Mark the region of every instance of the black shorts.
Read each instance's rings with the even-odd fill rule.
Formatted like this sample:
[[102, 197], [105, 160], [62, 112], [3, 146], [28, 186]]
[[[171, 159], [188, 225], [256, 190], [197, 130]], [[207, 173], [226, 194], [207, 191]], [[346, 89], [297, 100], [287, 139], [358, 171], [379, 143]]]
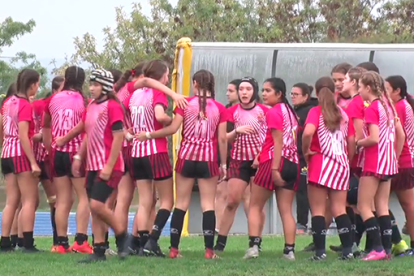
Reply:
[[248, 184], [250, 183], [250, 179], [256, 175], [257, 169], [252, 168], [253, 161], [246, 161], [234, 160], [232, 159], [228, 168], [227, 177], [227, 179], [236, 178], [242, 180]]
[[17, 156], [8, 158], [1, 158], [1, 168], [3, 175], [6, 175], [11, 173], [16, 174], [28, 171], [31, 171], [31, 166], [28, 158], [24, 155], [21, 156]]
[[394, 175], [385, 175], [372, 172], [366, 171], [362, 171], [361, 176], [362, 177], [367, 176], [379, 178], [380, 182], [385, 182], [389, 180], [390, 180], [396, 176]]
[[176, 172], [187, 178], [202, 179], [208, 179], [219, 175], [219, 167], [216, 161], [194, 161], [181, 159], [177, 159], [176, 166], [175, 168]]
[[160, 153], [151, 155], [144, 157], [136, 158], [132, 157], [132, 163], [133, 167], [132, 174], [134, 180], [152, 180], [159, 181], [168, 179], [172, 177], [172, 169], [169, 158], [168, 153]]
[[[67, 176], [71, 178], [75, 178], [74, 177], [72, 173], [72, 168], [73, 156], [76, 155], [76, 152], [62, 152], [60, 151], [52, 150], [52, 173], [53, 177], [62, 177]], [[80, 177], [85, 177], [85, 164], [83, 161], [80, 170]]]
[[122, 148], [122, 153], [124, 161], [125, 166], [124, 171], [124, 175], [129, 172], [131, 175], [131, 173], [133, 170], [133, 166], [131, 154], [132, 146], [130, 145], [128, 145]]
[[[286, 183], [285, 186], [279, 188], [281, 188], [296, 191], [298, 187], [299, 177], [299, 164], [294, 163], [287, 159], [282, 157], [280, 166], [279, 170], [282, 178]], [[273, 160], [271, 159], [259, 164], [258, 170], [254, 179], [254, 183], [259, 186], [260, 186], [269, 190], [276, 190], [277, 186], [274, 183], [272, 175], [272, 164]]]
[[350, 205], [357, 205], [358, 194], [359, 180], [355, 175], [351, 173], [349, 189], [347, 193], [347, 203]]
[[47, 161], [37, 161], [38, 164], [41, 170], [40, 177], [38, 178], [42, 181], [43, 180], [50, 180], [50, 169], [49, 162]]
[[102, 180], [99, 176], [99, 171], [88, 171], [86, 177], [86, 188], [87, 194], [89, 198], [100, 202], [105, 203], [112, 193], [117, 187], [124, 173], [120, 171], [113, 171], [111, 176], [109, 180], [107, 181]]

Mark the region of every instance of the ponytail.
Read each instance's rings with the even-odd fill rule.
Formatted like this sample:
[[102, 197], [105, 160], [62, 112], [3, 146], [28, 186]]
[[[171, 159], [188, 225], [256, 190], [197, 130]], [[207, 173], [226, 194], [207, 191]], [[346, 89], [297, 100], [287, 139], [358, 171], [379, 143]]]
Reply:
[[121, 88], [125, 86], [130, 79], [132, 75], [132, 70], [126, 70], [117, 82], [115, 83], [114, 88], [115, 92], [117, 93]]
[[340, 129], [340, 124], [342, 120], [342, 113], [335, 100], [335, 86], [333, 80], [329, 77], [322, 77], [316, 81], [315, 87], [316, 93], [318, 97], [319, 104], [321, 107], [321, 111], [324, 121], [325, 126], [327, 127], [329, 131], [334, 132]]

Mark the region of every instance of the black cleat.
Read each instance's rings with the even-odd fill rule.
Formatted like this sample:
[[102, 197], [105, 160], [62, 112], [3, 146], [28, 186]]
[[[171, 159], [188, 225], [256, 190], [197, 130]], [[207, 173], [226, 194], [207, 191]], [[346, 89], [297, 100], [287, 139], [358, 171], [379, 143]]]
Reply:
[[337, 252], [342, 252], [343, 247], [341, 246], [343, 245], [337, 245], [339, 246], [333, 245], [331, 245], [329, 246], [332, 251]]
[[223, 252], [225, 248], [225, 246], [221, 243], [217, 243], [214, 247], [214, 251], [217, 252]]
[[79, 261], [78, 263], [85, 264], [95, 263], [97, 262], [106, 261], [106, 257], [105, 255], [99, 256], [101, 255], [91, 254], [86, 258], [84, 259]]
[[130, 248], [132, 244], [132, 237], [130, 234], [126, 233], [126, 236], [117, 244], [118, 248], [118, 256], [120, 259], [124, 259], [131, 253]]
[[315, 248], [314, 243], [310, 243], [309, 245], [305, 247], [302, 251], [305, 252], [311, 252], [315, 251]]
[[310, 261], [322, 261], [326, 259], [327, 257], [327, 255], [325, 254], [321, 254], [323, 255], [315, 255], [310, 258]]
[[153, 239], [149, 239], [145, 245], [143, 250], [146, 255], [148, 256], [165, 257], [165, 255], [161, 250], [158, 243], [154, 240]]
[[27, 247], [22, 248], [22, 252], [25, 253], [40, 253], [44, 251], [38, 249], [34, 246], [30, 247], [25, 248]]

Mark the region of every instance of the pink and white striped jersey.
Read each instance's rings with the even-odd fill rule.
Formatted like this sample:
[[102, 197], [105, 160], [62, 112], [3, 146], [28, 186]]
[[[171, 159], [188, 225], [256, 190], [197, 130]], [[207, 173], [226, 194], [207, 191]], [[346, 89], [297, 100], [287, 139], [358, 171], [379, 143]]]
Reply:
[[310, 150], [317, 153], [310, 157], [308, 165], [308, 181], [319, 184], [328, 188], [336, 190], [348, 190], [349, 186], [350, 170], [347, 148], [347, 137], [355, 135], [354, 130], [353, 123], [343, 109], [340, 109], [342, 114], [342, 119], [339, 130], [332, 132], [326, 127], [320, 105], [311, 109], [309, 113], [305, 124], [311, 124], [315, 126], [316, 130], [312, 138]]
[[267, 127], [267, 131], [265, 139], [259, 158], [259, 162], [262, 163], [267, 161], [273, 159], [274, 149], [274, 143], [272, 135], [272, 129], [280, 130], [283, 134], [282, 156], [292, 162], [297, 164], [299, 163], [297, 145], [296, 141], [298, 124], [294, 113], [290, 111], [286, 104], [280, 103], [274, 106], [267, 112], [266, 117]]
[[[349, 119], [353, 122], [354, 119], [358, 119], [363, 120], [364, 118], [364, 111], [365, 109], [364, 102], [361, 96], [359, 94], [355, 96], [354, 96], [349, 104], [347, 109], [346, 109]], [[362, 153], [364, 149], [362, 148], [361, 147], [358, 154], [355, 154], [353, 159], [351, 162], [351, 168], [361, 168], [362, 166], [362, 159], [363, 155]]]
[[387, 118], [387, 113], [380, 100], [376, 99], [365, 109], [364, 118], [364, 129], [365, 137], [369, 136], [369, 130], [368, 125], [373, 124], [378, 125], [379, 129], [379, 143], [370, 147], [365, 147], [364, 151], [363, 164], [362, 168], [363, 172], [369, 172], [381, 175], [394, 175], [398, 173], [398, 164], [394, 145], [395, 137], [395, 133], [394, 116], [391, 108], [387, 103], [389, 118]]
[[235, 104], [227, 109], [228, 114], [227, 116], [229, 122], [234, 123], [234, 128], [249, 125], [256, 131], [252, 134], [237, 134], [236, 138], [232, 146], [231, 157], [233, 160], [248, 161], [253, 161], [260, 151], [266, 136], [267, 127], [266, 120], [266, 114], [269, 108], [261, 104], [256, 104], [253, 108], [245, 109], [239, 104]]
[[395, 108], [405, 133], [406, 138], [404, 144], [403, 149], [399, 158], [399, 168], [414, 168], [414, 117], [413, 110], [411, 106], [406, 99], [401, 99], [395, 104]]
[[[33, 116], [34, 128], [34, 132], [35, 134], [40, 133], [42, 129], [41, 127], [44, 111], [45, 106], [45, 102], [44, 99], [40, 99], [32, 102]], [[39, 162], [44, 161], [47, 154], [46, 148], [45, 148], [43, 143], [41, 142], [33, 142], [33, 149], [35, 157], [35, 160]]]
[[[160, 91], [149, 88], [145, 88], [137, 90], [128, 98], [124, 101], [124, 105], [130, 115], [132, 126], [134, 133], [147, 132], [153, 132], [164, 127], [162, 123], [158, 122], [155, 116], [155, 106], [160, 105], [166, 110], [168, 107], [168, 101], [166, 96]], [[159, 153], [163, 153], [168, 152], [167, 139], [166, 137], [163, 138], [151, 139], [142, 142], [135, 138], [132, 143], [132, 158], [138, 158], [153, 155]]]
[[64, 136], [80, 122], [85, 109], [84, 99], [80, 93], [76, 91], [65, 90], [55, 94], [45, 100], [45, 113], [50, 115], [51, 119], [52, 142], [51, 147], [57, 151], [66, 152], [77, 152], [82, 141], [82, 134], [77, 136], [62, 147], [57, 147], [55, 140], [59, 137]]
[[3, 119], [3, 144], [1, 158], [8, 158], [20, 156], [24, 155], [23, 149], [22, 149], [19, 137], [19, 130], [18, 126], [19, 122], [25, 121], [29, 122], [29, 138], [33, 137], [34, 133], [33, 113], [31, 104], [28, 99], [14, 95], [6, 99], [1, 108], [1, 112]]
[[[130, 82], [125, 85], [118, 91], [116, 95], [120, 102], [123, 103], [124, 103], [125, 100], [130, 97], [130, 96], [134, 91], [134, 83], [132, 82]], [[128, 130], [132, 125], [130, 116], [125, 116], [125, 128]], [[130, 144], [125, 138], [123, 142], [123, 147], [126, 147], [130, 145]]]
[[207, 98], [206, 103], [206, 118], [203, 118], [200, 114], [199, 100], [197, 96], [188, 98], [187, 97], [188, 105], [184, 110], [178, 107], [175, 108], [174, 113], [183, 117], [182, 136], [181, 144], [178, 154], [178, 158], [185, 160], [198, 161], [213, 161], [218, 162], [217, 140], [218, 128], [221, 123], [227, 122], [227, 111], [224, 105], [210, 98]]
[[[122, 106], [116, 100], [111, 99], [100, 102], [93, 101], [88, 105], [87, 109], [82, 118], [85, 124], [85, 130], [87, 137], [87, 147], [86, 170], [91, 171], [99, 171], [103, 169], [110, 155], [113, 141], [113, 133], [112, 126], [118, 122], [124, 122], [124, 114]], [[116, 162], [113, 168], [114, 171], [124, 171], [124, 161], [122, 157], [121, 151], [120, 151]]]

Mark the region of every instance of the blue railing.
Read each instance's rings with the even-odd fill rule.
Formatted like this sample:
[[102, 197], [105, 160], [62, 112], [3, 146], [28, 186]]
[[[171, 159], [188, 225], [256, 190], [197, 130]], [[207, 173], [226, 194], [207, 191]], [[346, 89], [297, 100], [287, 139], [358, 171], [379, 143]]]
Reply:
[[[53, 235], [50, 219], [50, 213], [46, 212], [37, 212], [36, 215], [34, 231], [34, 236], [52, 236]], [[68, 235], [76, 235], [76, 213], [70, 213], [68, 223]], [[171, 214], [162, 232], [162, 236], [170, 236], [170, 230]], [[129, 232], [131, 232], [135, 213], [129, 213], [128, 220], [128, 224]], [[88, 229], [88, 235], [92, 235], [91, 228], [91, 224], [89, 224]], [[0, 211], [0, 222], [2, 218], [2, 213]], [[110, 235], [113, 235], [112, 228], [110, 231]], [[0, 236], [1, 234], [1, 228], [0, 230]]]

